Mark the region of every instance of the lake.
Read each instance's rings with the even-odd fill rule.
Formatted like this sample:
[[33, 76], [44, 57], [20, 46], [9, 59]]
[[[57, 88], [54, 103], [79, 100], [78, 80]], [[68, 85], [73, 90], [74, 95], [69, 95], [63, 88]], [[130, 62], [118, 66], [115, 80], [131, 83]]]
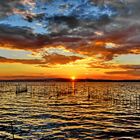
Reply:
[[140, 139], [140, 82], [72, 82], [18, 82], [20, 83], [13, 82], [9, 83], [0, 83], [0, 140], [4, 139], [12, 139], [12, 137], [21, 139], [30, 140], [91, 140], [95, 139], [110, 140], [133, 139], [136, 140]]

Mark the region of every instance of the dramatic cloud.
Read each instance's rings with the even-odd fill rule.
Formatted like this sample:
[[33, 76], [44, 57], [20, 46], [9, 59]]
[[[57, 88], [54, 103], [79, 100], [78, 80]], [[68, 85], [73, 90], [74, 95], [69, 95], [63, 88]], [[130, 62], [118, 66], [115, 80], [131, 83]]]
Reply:
[[140, 70], [140, 65], [123, 65], [115, 64], [109, 63], [111, 64], [107, 63], [101, 63], [103, 62], [99, 63], [90, 63], [88, 64], [88, 68], [96, 68], [109, 69], [117, 69], [130, 70]]
[[[119, 75], [130, 75], [137, 76], [137, 78], [140, 78], [140, 70], [127, 70], [123, 71], [118, 71], [106, 72], [106, 74]], [[126, 78], [127, 78], [127, 77], [126, 76]]]
[[136, 70], [140, 70], [140, 65], [124, 65], [119, 67], [126, 69], [130, 69], [131, 71], [131, 69]]
[[27, 13], [31, 14], [31, 12], [33, 8], [35, 5], [35, 1], [33, 0], [11, 0], [13, 1], [9, 0], [5, 0], [7, 1], [1, 1], [0, 4], [0, 18], [6, 18], [6, 17], [11, 15], [15, 13], [19, 13], [21, 14], [26, 13], [28, 15]]
[[11, 48], [26, 50], [31, 50], [35, 51], [36, 50], [41, 49], [41, 47], [46, 43], [44, 42], [49, 42], [47, 37], [41, 35], [37, 35], [33, 34], [33, 31], [32, 33], [31, 29], [25, 27], [25, 28], [12, 27], [4, 25], [0, 25], [0, 47]]
[[13, 59], [2, 57], [0, 57], [0, 63], [15, 63], [28, 64], [38, 64], [42, 63], [40, 64], [44, 63], [40, 60], [35, 59], [37, 60], [34, 59], [32, 60], [33, 59], [29, 60], [19, 59]]
[[53, 54], [51, 55], [44, 55], [42, 59], [14, 59], [2, 57], [0, 57], [0, 63], [14, 63], [29, 64], [37, 64], [42, 66], [43, 68], [43, 65], [46, 66], [46, 64], [49, 65], [64, 64], [70, 63], [72, 62], [76, 62], [74, 61], [79, 60], [83, 59], [83, 58], [76, 56], [66, 56], [58, 54]]
[[0, 4], [0, 18], [4, 18], [9, 15], [13, 12], [13, 8], [19, 6], [19, 0], [15, 0], [11, 1], [12, 0], [7, 0], [5, 1], [1, 1]]
[[46, 55], [42, 58], [44, 58], [46, 63], [49, 64], [65, 64], [76, 61], [77, 60], [83, 59], [81, 57], [73, 56], [66, 56], [58, 54], [53, 54], [49, 56], [47, 55]]

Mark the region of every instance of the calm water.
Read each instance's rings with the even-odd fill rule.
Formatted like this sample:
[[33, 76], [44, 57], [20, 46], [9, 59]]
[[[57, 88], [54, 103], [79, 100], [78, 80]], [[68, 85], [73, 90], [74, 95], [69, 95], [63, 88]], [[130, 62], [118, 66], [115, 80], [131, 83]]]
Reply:
[[[140, 139], [140, 90], [139, 83], [73, 83], [48, 83], [1, 83], [0, 86], [0, 139], [12, 138], [14, 132], [14, 137], [23, 139], [28, 140], [52, 140], [50, 139], [59, 140], [86, 140], [101, 139], [105, 140], [112, 139], [110, 140], [131, 139]], [[22, 89], [27, 88], [29, 92], [15, 93], [17, 87]]]

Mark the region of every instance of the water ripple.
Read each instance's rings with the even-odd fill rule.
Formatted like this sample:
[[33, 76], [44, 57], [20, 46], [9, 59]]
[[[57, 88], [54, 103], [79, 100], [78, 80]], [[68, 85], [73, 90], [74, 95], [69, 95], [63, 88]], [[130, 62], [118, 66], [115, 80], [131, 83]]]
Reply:
[[[13, 133], [16, 138], [28, 140], [67, 140], [91, 140], [95, 139], [109, 140], [127, 140], [140, 139], [140, 92], [139, 83], [79, 83], [75, 84], [76, 92], [72, 92], [68, 94], [56, 90], [55, 86], [60, 85], [58, 86], [65, 88], [61, 91], [68, 90], [67, 85], [69, 88], [71, 83], [27, 83], [29, 91], [32, 85], [33, 92], [23, 93], [17, 94], [13, 92], [0, 93], [0, 138], [5, 140], [12, 139]], [[90, 93], [86, 90], [90, 88]], [[14, 87], [11, 82], [14, 91]]]

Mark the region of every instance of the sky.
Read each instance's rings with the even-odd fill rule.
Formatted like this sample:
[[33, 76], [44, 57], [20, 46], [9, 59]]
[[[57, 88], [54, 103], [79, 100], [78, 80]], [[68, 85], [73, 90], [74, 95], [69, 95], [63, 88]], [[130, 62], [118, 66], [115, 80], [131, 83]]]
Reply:
[[77, 78], [108, 79], [140, 79], [140, 4], [140, 0], [0, 0], [0, 79], [13, 79], [60, 78], [69, 78], [73, 76]]

